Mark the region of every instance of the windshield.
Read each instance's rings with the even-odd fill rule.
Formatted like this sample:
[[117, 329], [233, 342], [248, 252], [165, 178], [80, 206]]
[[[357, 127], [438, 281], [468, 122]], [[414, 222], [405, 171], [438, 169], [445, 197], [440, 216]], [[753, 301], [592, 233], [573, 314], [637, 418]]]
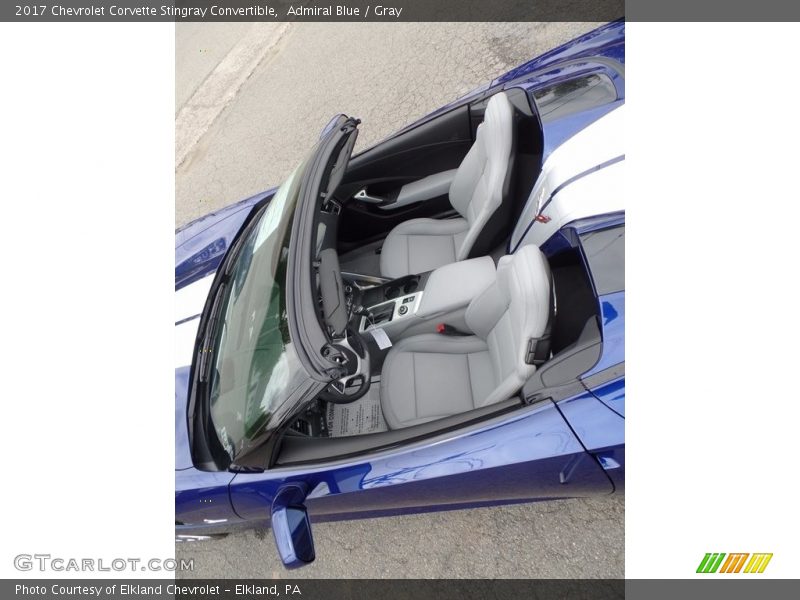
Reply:
[[235, 260], [227, 269], [229, 276], [224, 279], [220, 292], [221, 306], [212, 357], [210, 413], [218, 438], [232, 460], [250, 447], [264, 430], [272, 415], [307, 377], [294, 352], [289, 334], [286, 305], [286, 276], [291, 226], [298, 195], [301, 165], [278, 190], [269, 204], [250, 226], [242, 241]]

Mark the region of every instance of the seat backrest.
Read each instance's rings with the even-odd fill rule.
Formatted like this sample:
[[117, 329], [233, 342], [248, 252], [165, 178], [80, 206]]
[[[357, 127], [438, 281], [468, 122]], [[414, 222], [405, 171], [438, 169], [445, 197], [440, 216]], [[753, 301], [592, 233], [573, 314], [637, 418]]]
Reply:
[[550, 269], [546, 258], [537, 246], [523, 246], [514, 255], [504, 256], [498, 263], [495, 282], [471, 302], [466, 312], [466, 322], [469, 328], [487, 343], [495, 380], [495, 390], [482, 402], [481, 406], [507, 399], [519, 390], [537, 368], [525, 361], [530, 339], [541, 337], [545, 330], [550, 313]]
[[483, 122], [478, 128], [475, 142], [472, 146], [457, 170], [449, 191], [449, 198], [452, 205], [469, 223], [469, 229], [461, 239], [456, 254], [456, 260], [463, 260], [467, 258], [478, 237], [491, 217], [503, 203], [512, 161], [514, 132], [513, 123], [513, 108], [504, 91], [500, 92], [491, 97], [487, 105]]

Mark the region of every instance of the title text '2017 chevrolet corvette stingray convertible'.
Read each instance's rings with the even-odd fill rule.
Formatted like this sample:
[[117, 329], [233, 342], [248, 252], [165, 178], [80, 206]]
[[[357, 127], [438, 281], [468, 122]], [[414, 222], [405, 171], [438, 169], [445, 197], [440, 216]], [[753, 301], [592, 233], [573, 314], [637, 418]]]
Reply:
[[524, 64], [354, 156], [352, 152], [361, 122], [341, 114], [330, 121], [305, 159], [279, 188], [257, 195], [187, 225], [176, 232], [176, 534], [179, 541], [218, 535], [244, 528], [271, 525], [283, 564], [298, 567], [315, 559], [310, 520], [354, 518], [622, 492], [624, 488], [624, 206], [623, 201], [624, 23], [615, 21]]

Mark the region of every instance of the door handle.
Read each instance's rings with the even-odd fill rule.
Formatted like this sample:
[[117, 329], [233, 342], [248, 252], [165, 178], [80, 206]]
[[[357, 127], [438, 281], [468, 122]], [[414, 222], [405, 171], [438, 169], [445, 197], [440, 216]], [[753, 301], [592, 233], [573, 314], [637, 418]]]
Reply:
[[388, 201], [388, 199], [375, 196], [372, 196], [367, 193], [366, 188], [364, 188], [357, 192], [353, 197], [356, 200], [367, 203], [374, 204], [386, 204]]

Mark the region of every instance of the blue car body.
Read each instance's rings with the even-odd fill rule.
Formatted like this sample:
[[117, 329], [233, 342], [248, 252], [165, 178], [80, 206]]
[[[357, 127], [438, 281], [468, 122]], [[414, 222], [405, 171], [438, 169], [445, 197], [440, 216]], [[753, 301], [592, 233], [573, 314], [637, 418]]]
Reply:
[[[622, 492], [624, 488], [624, 344], [625, 290], [603, 293], [594, 289], [603, 342], [599, 360], [581, 377], [581, 385], [563, 397], [553, 398], [449, 432], [361, 457], [345, 458], [326, 463], [271, 468], [261, 472], [200, 471], [193, 465], [188, 441], [187, 402], [191, 364], [176, 367], [175, 438], [176, 534], [188, 538], [269, 525], [271, 508], [278, 490], [287, 483], [298, 482], [309, 490], [305, 503], [313, 521], [356, 518]], [[522, 65], [420, 120], [424, 121], [450, 109], [502, 89], [521, 87], [530, 93], [585, 73], [602, 73], [615, 87], [616, 99], [600, 107], [541, 119], [545, 159], [567, 140], [624, 102], [624, 23], [614, 21]], [[271, 189], [190, 223], [176, 232], [176, 291], [215, 272], [253, 207], [275, 193]], [[581, 240], [584, 233], [624, 224], [624, 212], [576, 220], [564, 226], [541, 247], [551, 257], [568, 245], [583, 254]]]

